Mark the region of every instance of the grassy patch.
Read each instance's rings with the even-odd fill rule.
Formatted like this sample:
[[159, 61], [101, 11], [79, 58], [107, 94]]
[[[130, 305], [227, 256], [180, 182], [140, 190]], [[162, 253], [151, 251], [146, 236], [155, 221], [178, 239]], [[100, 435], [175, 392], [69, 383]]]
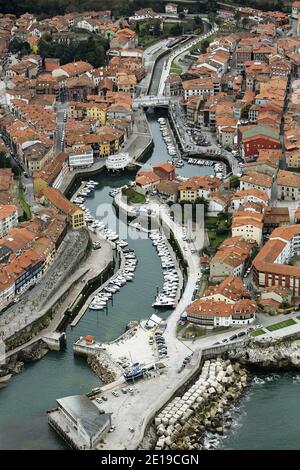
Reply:
[[132, 188], [129, 188], [124, 191], [123, 190], [123, 195], [127, 197], [127, 200], [128, 204], [141, 204], [145, 203], [145, 197], [143, 194], [139, 193]]
[[224, 240], [228, 238], [228, 233], [225, 233], [221, 235], [217, 235], [215, 231], [209, 230], [208, 231], [208, 235], [210, 243], [210, 246], [214, 249], [218, 248]]
[[179, 76], [182, 72], [182, 67], [174, 63], [173, 62], [171, 66], [170, 73], [172, 73], [179, 74]]
[[250, 335], [254, 337], [257, 336], [262, 335], [266, 333], [263, 329], [259, 329], [257, 330], [256, 330], [250, 333]]
[[19, 180], [19, 185], [18, 196], [19, 202], [23, 210], [24, 214], [24, 219], [26, 220], [30, 220], [32, 217], [30, 206], [27, 202], [25, 198], [24, 189], [21, 178]]
[[213, 42], [216, 36], [216, 34], [213, 34], [209, 36], [208, 35], [207, 39], [203, 40], [200, 41], [190, 48], [189, 51], [192, 52], [198, 49], [202, 50], [201, 49], [201, 48], [203, 41], [208, 41], [209, 43]]
[[206, 329], [198, 326], [196, 325], [188, 325], [182, 332], [182, 338], [187, 339], [192, 339], [193, 337], [197, 338], [198, 337], [205, 336], [206, 334]]
[[272, 331], [273, 331], [290, 326], [296, 324], [296, 321], [292, 319], [289, 319], [266, 327], [267, 330]]

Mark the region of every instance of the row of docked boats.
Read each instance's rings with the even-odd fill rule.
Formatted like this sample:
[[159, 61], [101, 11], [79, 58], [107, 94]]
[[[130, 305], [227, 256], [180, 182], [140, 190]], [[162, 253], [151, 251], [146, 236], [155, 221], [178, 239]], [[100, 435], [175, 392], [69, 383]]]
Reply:
[[161, 260], [161, 265], [162, 265], [164, 281], [162, 289], [158, 293], [152, 306], [156, 308], [163, 308], [174, 307], [176, 303], [176, 298], [178, 293], [179, 285], [179, 276], [177, 271], [175, 268], [175, 264], [168, 247], [165, 239], [160, 233], [156, 232], [156, 233], [148, 235], [149, 236], [157, 250], [159, 256]]
[[106, 239], [110, 241], [115, 242], [122, 248], [128, 246], [128, 243], [123, 240], [119, 240], [119, 235], [114, 231], [108, 228], [107, 224], [96, 218], [92, 215], [90, 210], [84, 205], [82, 200], [78, 200], [78, 197], [72, 201], [85, 212], [85, 220], [89, 228], [94, 232], [100, 231], [102, 238]]
[[167, 147], [168, 152], [170, 156], [176, 156], [177, 152], [173, 142], [173, 139], [169, 131], [167, 124], [166, 119], [161, 117], [162, 118], [158, 118], [158, 122], [160, 126], [160, 130], [163, 138]]
[[77, 204], [77, 202], [82, 203], [84, 203], [86, 197], [93, 193], [96, 187], [99, 183], [93, 180], [88, 180], [90, 181], [84, 182], [83, 181], [82, 186], [81, 188], [74, 199], [73, 200], [74, 203]]
[[128, 249], [130, 250], [123, 250], [125, 259], [125, 263], [122, 270], [115, 278], [111, 280], [101, 292], [94, 297], [89, 307], [92, 310], [102, 310], [108, 306], [109, 300], [111, 300], [112, 296], [120, 290], [122, 286], [129, 282], [133, 280], [138, 261], [134, 252], [135, 251]]
[[213, 161], [209, 160], [202, 160], [191, 158], [188, 159], [188, 164], [193, 165], [204, 166], [208, 166], [210, 167], [214, 165]]

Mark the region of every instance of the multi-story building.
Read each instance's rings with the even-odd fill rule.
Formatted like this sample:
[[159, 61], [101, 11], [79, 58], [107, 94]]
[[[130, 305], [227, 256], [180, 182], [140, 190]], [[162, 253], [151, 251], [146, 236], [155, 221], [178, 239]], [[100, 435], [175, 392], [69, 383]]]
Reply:
[[280, 149], [281, 145], [279, 131], [270, 127], [265, 127], [257, 125], [258, 126], [252, 126], [248, 129], [241, 131], [242, 136], [241, 141], [242, 154], [246, 162], [247, 161], [254, 159], [258, 156], [260, 149]]
[[273, 181], [273, 180], [272, 176], [257, 172], [253, 171], [243, 175], [240, 179], [240, 190], [242, 191], [254, 188], [266, 193], [269, 199], [271, 196], [271, 192]]
[[14, 205], [0, 205], [0, 236], [1, 238], [7, 234], [10, 230], [18, 225], [18, 211], [16, 206]]
[[300, 268], [289, 264], [292, 258], [300, 255], [300, 225], [292, 225], [276, 228], [271, 234], [270, 238], [261, 249], [253, 261], [253, 281], [257, 287], [281, 286], [289, 288], [295, 297], [300, 295]]
[[77, 230], [86, 227], [85, 216], [84, 211], [78, 207], [73, 203], [66, 198], [59, 190], [54, 188], [47, 187], [42, 190], [42, 194], [40, 198], [42, 202], [51, 207], [55, 208], [59, 213], [64, 215], [70, 226], [75, 230]]
[[216, 302], [211, 300], [199, 299], [193, 302], [186, 310], [185, 317], [189, 322], [212, 328], [222, 326], [226, 327], [251, 324], [255, 320], [255, 316], [257, 311], [257, 306], [256, 302], [247, 299], [238, 301], [234, 305], [228, 304], [225, 302]]
[[210, 79], [203, 79], [197, 78], [199, 79], [187, 80], [189, 81], [184, 81], [182, 85], [183, 85], [184, 96], [185, 100], [192, 96], [199, 96], [208, 95], [206, 96], [214, 95], [214, 85], [212, 80]]
[[279, 170], [277, 174], [277, 181], [276, 179], [277, 186], [277, 199], [282, 200], [292, 201], [296, 201], [300, 199], [300, 174], [287, 171], [283, 170]]
[[68, 152], [69, 156], [69, 167], [73, 169], [76, 168], [86, 168], [92, 166], [94, 162], [93, 149], [89, 146], [85, 146], [81, 148], [76, 150], [77, 151], [72, 150]]
[[221, 179], [205, 176], [192, 176], [188, 180], [180, 182], [179, 186], [180, 200], [181, 201], [196, 202], [198, 198], [203, 198], [207, 199], [210, 193], [218, 191], [222, 185]]
[[263, 214], [255, 211], [245, 210], [247, 211], [238, 211], [234, 213], [232, 224], [232, 236], [235, 237], [235, 236], [240, 237], [244, 240], [251, 242], [256, 242], [259, 246], [262, 240], [263, 224]]
[[230, 237], [224, 241], [210, 262], [210, 278], [214, 281], [218, 281], [223, 280], [226, 276], [238, 277], [243, 274], [246, 263], [250, 256], [256, 244], [244, 240], [240, 237]]

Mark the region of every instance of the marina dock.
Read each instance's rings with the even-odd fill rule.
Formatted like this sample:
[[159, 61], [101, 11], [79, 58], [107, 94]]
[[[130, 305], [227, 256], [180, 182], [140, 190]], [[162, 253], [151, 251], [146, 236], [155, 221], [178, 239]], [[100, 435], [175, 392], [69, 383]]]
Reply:
[[111, 282], [121, 273], [124, 268], [125, 262], [125, 257], [123, 252], [118, 246], [118, 251], [120, 255], [121, 259], [120, 266], [117, 272], [104, 283], [89, 296], [84, 304], [80, 309], [78, 313], [74, 319], [71, 324], [71, 327], [75, 327], [77, 324], [81, 319], [87, 310], [93, 298], [98, 294], [103, 291], [106, 286]]

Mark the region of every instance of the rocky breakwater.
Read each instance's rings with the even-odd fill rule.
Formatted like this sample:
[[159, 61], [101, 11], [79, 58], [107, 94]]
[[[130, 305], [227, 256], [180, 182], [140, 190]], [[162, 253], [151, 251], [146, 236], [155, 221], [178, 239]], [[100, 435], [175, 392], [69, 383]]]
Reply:
[[[205, 360], [200, 376], [192, 386], [181, 396], [176, 397], [155, 417], [154, 424], [157, 437], [155, 448], [157, 450], [168, 449], [203, 449], [205, 434], [207, 431], [221, 434], [224, 432], [225, 413], [227, 408], [240, 396], [248, 384], [248, 376], [246, 371], [242, 368], [238, 362], [233, 363], [229, 360], [217, 359]], [[225, 425], [227, 428], [228, 424], [228, 420]]]
[[284, 339], [286, 340], [265, 339], [263, 340], [254, 338], [249, 340], [241, 346], [237, 345], [236, 348], [232, 349], [227, 352], [227, 357], [232, 360], [238, 360], [243, 365], [251, 367], [269, 370], [285, 369], [290, 368], [300, 368], [300, 340]]
[[99, 353], [88, 356], [87, 361], [88, 365], [93, 371], [100, 379], [103, 384], [108, 384], [115, 381], [121, 377], [122, 371], [120, 367], [104, 352], [99, 352]]
[[23, 372], [26, 363], [33, 362], [38, 360], [42, 358], [48, 353], [49, 349], [47, 345], [44, 341], [40, 340], [35, 343], [25, 348], [10, 356], [8, 360], [0, 368], [0, 385], [5, 383], [6, 384], [10, 381], [8, 380], [5, 381], [3, 377], [9, 377], [9, 380], [13, 376], [22, 372]]

